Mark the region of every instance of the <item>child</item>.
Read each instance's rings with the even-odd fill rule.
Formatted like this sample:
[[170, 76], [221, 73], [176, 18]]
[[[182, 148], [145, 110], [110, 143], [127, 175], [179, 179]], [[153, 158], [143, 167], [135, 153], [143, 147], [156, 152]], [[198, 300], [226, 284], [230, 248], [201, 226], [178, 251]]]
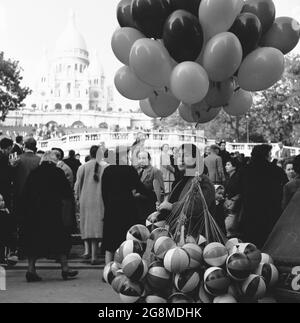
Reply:
[[224, 199], [225, 190], [223, 186], [221, 185], [215, 185], [215, 190], [216, 206], [216, 210], [214, 218], [217, 224], [221, 230], [223, 234], [226, 234], [225, 221], [225, 216], [224, 207], [225, 197]]

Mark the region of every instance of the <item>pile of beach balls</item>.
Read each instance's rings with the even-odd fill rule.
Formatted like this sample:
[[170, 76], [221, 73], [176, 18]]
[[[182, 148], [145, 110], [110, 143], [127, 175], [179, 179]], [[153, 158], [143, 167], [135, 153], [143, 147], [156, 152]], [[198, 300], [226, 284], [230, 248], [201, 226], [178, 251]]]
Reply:
[[104, 269], [103, 277], [119, 295], [122, 302], [127, 303], [141, 302], [146, 303], [225, 303], [256, 302], [266, 297], [278, 283], [279, 274], [270, 255], [261, 253], [252, 243], [243, 243], [237, 239], [231, 239], [224, 245], [218, 242], [210, 243], [201, 235], [197, 240], [190, 235], [185, 238], [186, 244], [178, 247], [163, 220], [155, 223], [147, 222], [146, 226], [140, 225], [133, 226], [127, 233], [127, 239], [115, 253], [114, 261], [106, 265]]

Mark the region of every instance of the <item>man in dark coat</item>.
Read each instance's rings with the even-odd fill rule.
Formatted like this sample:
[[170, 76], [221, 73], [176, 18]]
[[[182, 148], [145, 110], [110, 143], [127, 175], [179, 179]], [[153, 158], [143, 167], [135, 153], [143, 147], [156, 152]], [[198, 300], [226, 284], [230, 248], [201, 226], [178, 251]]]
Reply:
[[13, 154], [15, 153], [19, 156], [23, 154], [24, 150], [23, 149], [23, 136], [17, 136], [16, 138], [16, 142], [13, 148], [11, 153]]
[[81, 166], [81, 162], [77, 159], [76, 159], [75, 155], [75, 151], [74, 150], [70, 150], [69, 152], [69, 156], [68, 158], [64, 160], [64, 163], [70, 167], [73, 173], [73, 178], [75, 183], [76, 181], [77, 172], [80, 166]]
[[268, 145], [261, 145], [255, 147], [252, 152], [252, 158], [250, 163], [238, 173], [238, 180], [235, 189], [235, 194], [241, 194], [241, 201], [242, 207], [239, 217], [238, 230], [243, 241], [253, 243], [259, 248], [263, 246], [281, 214], [281, 204], [283, 191], [283, 187], [288, 181], [287, 177], [283, 170], [277, 166], [271, 163], [271, 155], [272, 147]]
[[225, 141], [221, 141], [219, 145], [220, 147], [220, 151], [219, 155], [222, 159], [223, 167], [225, 172], [225, 167], [227, 162], [230, 161], [231, 157], [229, 152], [226, 149], [226, 143]]

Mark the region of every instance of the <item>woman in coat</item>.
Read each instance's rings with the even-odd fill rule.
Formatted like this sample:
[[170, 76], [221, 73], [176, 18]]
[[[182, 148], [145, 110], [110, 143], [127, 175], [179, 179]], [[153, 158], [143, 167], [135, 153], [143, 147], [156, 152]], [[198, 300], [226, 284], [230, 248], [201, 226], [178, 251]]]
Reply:
[[81, 236], [85, 243], [85, 251], [84, 258], [89, 259], [91, 256], [91, 264], [96, 266], [99, 262], [97, 260], [97, 251], [98, 243], [102, 240], [103, 232], [104, 207], [102, 197], [102, 175], [106, 165], [102, 160], [103, 158], [102, 150], [100, 150], [98, 146], [92, 146], [90, 152], [91, 160], [79, 168], [77, 174], [77, 180], [75, 186], [75, 195], [76, 199], [79, 203], [80, 211], [80, 226]]
[[125, 147], [117, 147], [115, 157], [115, 163], [106, 168], [103, 174], [102, 181], [102, 193], [104, 205], [104, 222], [103, 247], [106, 252], [106, 263], [109, 263], [113, 259], [113, 254], [118, 248], [122, 242], [126, 240], [126, 233], [131, 227], [137, 223], [138, 213], [133, 193], [135, 191], [144, 195], [153, 195], [152, 191], [147, 190], [140, 180], [137, 171], [133, 166], [129, 166], [128, 157], [128, 149]]
[[72, 210], [73, 194], [69, 183], [63, 171], [56, 167], [58, 160], [54, 151], [50, 152], [46, 152], [42, 159], [39, 167], [32, 171], [27, 180], [22, 195], [22, 219], [20, 235], [20, 243], [23, 254], [28, 257], [28, 271], [26, 275], [27, 282], [34, 282], [42, 280], [37, 274], [35, 264], [38, 258], [54, 255], [60, 259], [62, 270], [62, 276], [64, 280], [74, 277], [79, 273], [69, 269], [67, 257], [71, 247], [70, 227], [74, 222], [72, 215]]

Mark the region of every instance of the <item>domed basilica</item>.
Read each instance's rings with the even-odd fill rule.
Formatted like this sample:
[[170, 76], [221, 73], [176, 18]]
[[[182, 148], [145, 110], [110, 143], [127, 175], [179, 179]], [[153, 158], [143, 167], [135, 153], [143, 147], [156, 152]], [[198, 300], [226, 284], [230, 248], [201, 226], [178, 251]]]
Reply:
[[58, 40], [53, 54], [50, 58], [46, 50], [41, 61], [37, 66], [38, 71], [36, 84], [32, 94], [26, 101], [26, 107], [21, 111], [10, 113], [6, 121], [7, 125], [30, 125], [54, 123], [68, 127], [98, 127], [103, 124], [109, 127], [116, 125], [123, 127], [130, 127], [134, 124], [143, 126], [144, 123], [149, 124], [149, 119], [138, 114], [121, 111], [121, 109], [115, 107], [113, 93], [113, 86], [106, 86], [104, 71], [96, 52], [89, 54], [85, 39], [77, 28], [75, 16], [73, 10], [69, 16], [69, 20], [66, 28]]

